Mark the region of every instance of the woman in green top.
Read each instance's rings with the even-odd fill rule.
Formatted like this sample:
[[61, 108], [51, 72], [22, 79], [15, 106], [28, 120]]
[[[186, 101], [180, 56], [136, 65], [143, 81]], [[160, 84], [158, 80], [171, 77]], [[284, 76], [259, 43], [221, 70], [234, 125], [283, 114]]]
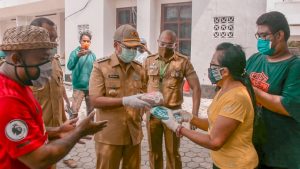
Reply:
[[78, 112], [80, 108], [83, 98], [85, 98], [87, 111], [88, 115], [93, 109], [92, 105], [91, 105], [88, 97], [89, 93], [89, 82], [90, 76], [93, 66], [93, 64], [96, 58], [95, 54], [90, 50], [89, 49], [90, 43], [91, 45], [91, 41], [92, 35], [88, 32], [83, 32], [80, 36], [80, 43], [81, 45], [71, 52], [68, 63], [67, 65], [68, 69], [72, 71], [72, 75], [73, 95], [73, 100], [71, 108], [72, 110], [72, 117], [70, 118], [74, 118], [78, 116]]
[[248, 59], [246, 68], [250, 76], [255, 92], [258, 105], [260, 109], [254, 130], [255, 144], [260, 160], [260, 168], [265, 169], [275, 169], [279, 168], [296, 169], [300, 169], [300, 81], [300, 60], [297, 56], [293, 56], [288, 49], [287, 41], [290, 35], [289, 25], [284, 15], [279, 12], [269, 12], [260, 16], [257, 21], [257, 31], [256, 36], [258, 40], [257, 45], [259, 53], [255, 54]]

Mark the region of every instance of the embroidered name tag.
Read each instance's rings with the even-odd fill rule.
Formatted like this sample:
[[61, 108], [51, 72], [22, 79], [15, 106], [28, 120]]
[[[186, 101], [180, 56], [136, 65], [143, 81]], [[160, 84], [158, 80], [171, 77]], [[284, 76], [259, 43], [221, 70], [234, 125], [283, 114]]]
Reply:
[[117, 74], [112, 74], [108, 75], [108, 78], [119, 78], [119, 75]]

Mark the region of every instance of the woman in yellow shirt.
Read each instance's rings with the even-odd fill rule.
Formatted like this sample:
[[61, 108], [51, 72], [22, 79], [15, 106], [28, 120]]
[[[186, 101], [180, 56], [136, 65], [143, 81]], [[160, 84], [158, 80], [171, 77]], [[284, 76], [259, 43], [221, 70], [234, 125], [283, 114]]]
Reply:
[[217, 85], [220, 89], [217, 93], [208, 109], [208, 118], [205, 119], [196, 117], [189, 113], [184, 111], [180, 112], [183, 121], [188, 122], [203, 130], [208, 132], [207, 134], [194, 131], [185, 128], [175, 121], [173, 115], [169, 113], [169, 120], [162, 120], [167, 126], [179, 135], [185, 136], [195, 143], [211, 150], [211, 155], [214, 165], [213, 169], [254, 169], [258, 164], [258, 156], [252, 143], [253, 125], [254, 120], [255, 100], [253, 89], [251, 85], [249, 77], [246, 73], [245, 69], [246, 63], [246, 58], [244, 53], [240, 46], [229, 43], [221, 43], [217, 47], [210, 64], [210, 68], [208, 69], [209, 77], [212, 83]]

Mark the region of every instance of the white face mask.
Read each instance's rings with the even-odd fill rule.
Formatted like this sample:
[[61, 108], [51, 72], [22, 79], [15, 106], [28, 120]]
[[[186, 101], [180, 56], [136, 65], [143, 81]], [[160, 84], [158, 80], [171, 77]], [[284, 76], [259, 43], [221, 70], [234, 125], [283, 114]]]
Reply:
[[52, 66], [51, 62], [48, 62], [44, 64], [39, 66], [40, 74], [40, 76], [35, 80], [31, 80], [33, 86], [37, 88], [43, 88], [48, 81], [50, 80], [52, 73]]

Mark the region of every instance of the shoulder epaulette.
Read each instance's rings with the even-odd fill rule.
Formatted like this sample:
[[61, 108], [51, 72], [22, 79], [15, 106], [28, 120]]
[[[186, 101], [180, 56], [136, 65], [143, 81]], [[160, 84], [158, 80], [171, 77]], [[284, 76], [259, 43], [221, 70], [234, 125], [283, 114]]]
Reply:
[[182, 57], [186, 59], [188, 59], [188, 56], [182, 54], [178, 52], [176, 52], [176, 55], [180, 57]]
[[157, 53], [153, 54], [150, 55], [146, 57], [148, 58], [153, 57], [159, 54]]
[[131, 61], [137, 64], [142, 66], [142, 63], [141, 62], [137, 60], [135, 60]]
[[61, 55], [56, 54], [52, 57], [54, 58], [58, 60], [59, 60], [60, 56]]
[[105, 56], [107, 57], [103, 57], [96, 60], [97, 63], [99, 63], [107, 60], [110, 59], [110, 56]]

